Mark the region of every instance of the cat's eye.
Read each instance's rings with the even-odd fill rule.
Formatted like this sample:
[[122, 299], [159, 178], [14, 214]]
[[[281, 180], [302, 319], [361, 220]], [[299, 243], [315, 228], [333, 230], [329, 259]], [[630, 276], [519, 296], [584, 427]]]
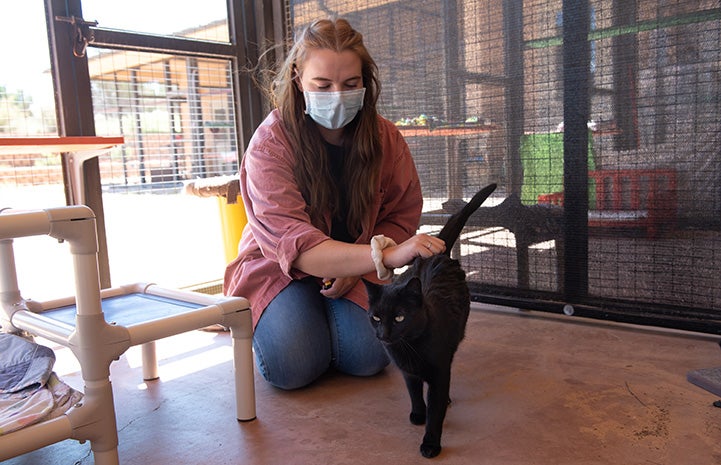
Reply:
[[394, 320], [399, 323], [404, 321], [405, 317], [404, 315], [398, 315], [396, 316], [395, 316]]
[[373, 314], [372, 319], [377, 322], [381, 321], [380, 317], [379, 317], [375, 315], [374, 316]]

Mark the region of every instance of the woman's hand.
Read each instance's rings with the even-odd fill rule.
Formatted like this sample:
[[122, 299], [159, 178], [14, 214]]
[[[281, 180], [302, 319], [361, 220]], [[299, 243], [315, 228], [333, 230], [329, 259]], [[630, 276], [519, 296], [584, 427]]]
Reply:
[[446, 249], [444, 241], [436, 237], [425, 234], [418, 234], [398, 245], [389, 247], [383, 250], [383, 262], [387, 268], [397, 268], [405, 266], [416, 257], [429, 257], [436, 254], [443, 253]]
[[356, 276], [356, 277], [326, 278], [323, 279], [324, 284], [328, 282], [333, 283], [328, 287], [324, 286], [320, 293], [326, 297], [334, 299], [342, 297], [356, 285], [360, 278]]
[[[358, 281], [358, 277], [377, 270], [371, 254], [371, 247], [367, 244], [352, 244], [331, 240], [326, 240], [299, 255], [293, 263], [293, 267], [310, 275], [324, 278], [324, 281], [342, 277], [353, 278], [353, 286]], [[397, 268], [405, 266], [417, 256], [428, 257], [445, 251], [445, 243], [436, 237], [425, 234], [418, 234], [398, 245], [388, 247], [381, 250], [383, 261], [383, 265], [387, 268]], [[323, 294], [332, 297], [342, 296], [352, 287], [350, 283], [341, 281]]]

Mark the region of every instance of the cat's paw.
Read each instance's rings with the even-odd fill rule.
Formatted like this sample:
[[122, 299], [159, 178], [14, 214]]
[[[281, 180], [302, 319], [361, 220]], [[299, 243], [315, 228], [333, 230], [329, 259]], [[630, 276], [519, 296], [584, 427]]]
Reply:
[[411, 412], [410, 417], [409, 415], [410, 421], [411, 423], [415, 425], [424, 425], [426, 421], [426, 417], [425, 413], [417, 413]]
[[439, 444], [437, 445], [428, 444], [424, 442], [420, 447], [420, 451], [424, 458], [432, 458], [438, 456], [443, 448]]

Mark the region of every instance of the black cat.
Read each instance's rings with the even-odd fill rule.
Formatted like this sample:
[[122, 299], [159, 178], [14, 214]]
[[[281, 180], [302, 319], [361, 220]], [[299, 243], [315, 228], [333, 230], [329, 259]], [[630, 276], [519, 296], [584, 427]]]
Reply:
[[[470, 308], [470, 298], [465, 274], [458, 261], [450, 258], [450, 252], [467, 220], [496, 188], [494, 183], [479, 191], [460, 211], [451, 216], [438, 235], [447, 244], [445, 253], [426, 258], [416, 258], [404, 273], [396, 277], [390, 285], [379, 285], [365, 281], [369, 297], [369, 316], [377, 336], [397, 366], [401, 369], [411, 400], [410, 422], [417, 425], [426, 424], [424, 437], [420, 449], [422, 456], [429, 458], [437, 456], [441, 450], [441, 434], [447, 407], [450, 401], [449, 394], [452, 359], [463, 337]], [[428, 407], [423, 398], [424, 382], [428, 384]]]

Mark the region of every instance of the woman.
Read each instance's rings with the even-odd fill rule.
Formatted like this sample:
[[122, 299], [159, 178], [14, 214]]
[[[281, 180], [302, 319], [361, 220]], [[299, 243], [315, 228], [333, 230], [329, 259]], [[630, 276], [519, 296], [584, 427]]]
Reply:
[[361, 277], [372, 280], [389, 279], [393, 268], [407, 265], [415, 256], [430, 256], [446, 249], [441, 240], [424, 234], [415, 235], [423, 204], [418, 176], [408, 146], [394, 125], [377, 114], [376, 105], [380, 90], [377, 67], [363, 44], [362, 36], [343, 19], [315, 21], [300, 33], [276, 78], [272, 91], [275, 108], [255, 132], [242, 159], [240, 173], [241, 191], [248, 219], [239, 247], [239, 255], [226, 269], [224, 288], [225, 295], [243, 295], [251, 302], [254, 326], [254, 351], [259, 372], [274, 386], [291, 390], [311, 383], [330, 368], [358, 376], [370, 376], [380, 371], [390, 362], [382, 346], [375, 337], [366, 313], [367, 297]]

